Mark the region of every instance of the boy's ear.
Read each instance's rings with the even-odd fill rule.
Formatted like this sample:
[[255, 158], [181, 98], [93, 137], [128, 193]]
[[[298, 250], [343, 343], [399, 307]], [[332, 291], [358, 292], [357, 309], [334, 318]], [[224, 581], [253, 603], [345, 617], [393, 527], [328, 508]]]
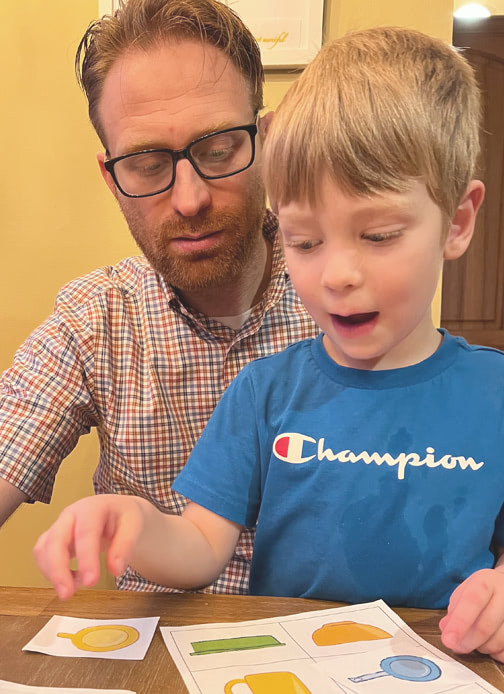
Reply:
[[116, 187], [113, 178], [105, 168], [104, 163], [106, 154], [103, 152], [98, 152], [96, 156], [102, 176], [113, 195], [117, 199], [118, 195]]
[[472, 238], [474, 232], [477, 213], [484, 199], [485, 189], [483, 182], [478, 180], [472, 180], [469, 184], [458, 206], [454, 216], [444, 244], [443, 258], [448, 260], [460, 258], [468, 247]]
[[274, 115], [274, 111], [271, 111], [262, 116], [259, 118], [258, 127], [261, 140], [262, 142], [266, 136]]

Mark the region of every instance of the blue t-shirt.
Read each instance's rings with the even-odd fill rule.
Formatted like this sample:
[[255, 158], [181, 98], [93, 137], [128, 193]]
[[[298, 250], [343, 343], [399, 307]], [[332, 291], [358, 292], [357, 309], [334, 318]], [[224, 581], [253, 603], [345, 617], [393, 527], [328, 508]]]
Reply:
[[493, 566], [492, 540], [504, 546], [504, 352], [469, 344], [442, 331], [444, 338], [439, 350], [420, 364], [388, 371], [364, 371], [338, 366], [325, 352], [321, 337], [293, 345], [280, 354], [255, 361], [243, 369], [224, 394], [187, 463], [174, 484], [174, 490], [214, 512], [244, 526], [257, 527], [250, 577], [250, 594], [309, 597], [354, 603], [382, 598], [390, 604], [431, 608], [445, 607], [454, 588], [476, 570]]

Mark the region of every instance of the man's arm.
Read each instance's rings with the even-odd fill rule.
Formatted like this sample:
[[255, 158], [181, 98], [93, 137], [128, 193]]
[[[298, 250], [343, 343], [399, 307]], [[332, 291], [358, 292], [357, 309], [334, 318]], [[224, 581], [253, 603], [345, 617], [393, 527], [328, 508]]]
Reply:
[[[65, 509], [51, 528], [40, 537], [34, 549], [35, 558], [43, 574], [54, 586], [61, 600], [70, 597], [78, 587], [95, 585], [99, 577], [99, 553], [106, 550], [108, 568], [115, 575], [122, 573], [128, 564], [148, 579], [172, 588], [196, 589], [209, 584], [218, 577], [228, 563], [240, 535], [241, 526], [223, 518], [196, 504], [189, 503], [182, 516], [164, 514], [144, 499], [132, 496], [112, 495], [100, 495], [80, 500]], [[70, 569], [70, 560], [75, 557], [79, 567], [75, 572]]]
[[27, 495], [12, 484], [3, 479], [0, 478], [0, 525], [2, 525], [17, 508], [20, 504], [29, 500]]

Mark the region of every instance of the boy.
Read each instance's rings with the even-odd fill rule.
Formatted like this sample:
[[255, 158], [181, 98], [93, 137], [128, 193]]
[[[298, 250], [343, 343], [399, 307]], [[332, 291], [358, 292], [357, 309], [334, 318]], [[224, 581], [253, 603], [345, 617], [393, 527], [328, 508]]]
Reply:
[[[483, 183], [472, 179], [478, 148], [479, 98], [473, 74], [463, 58], [442, 42], [409, 30], [383, 28], [354, 33], [326, 45], [283, 100], [266, 139], [265, 180], [279, 216], [287, 263], [295, 288], [322, 330], [322, 337], [294, 345], [281, 354], [251, 364], [228, 388], [174, 488], [190, 500], [182, 517], [163, 515], [141, 498], [100, 497], [81, 501], [69, 508], [38, 542], [35, 553], [44, 574], [53, 582], [61, 598], [97, 580], [99, 547], [108, 549], [108, 566], [116, 574], [129, 562], [152, 580], [179, 588], [194, 588], [210, 583], [228, 561], [242, 528], [257, 526], [249, 592], [361, 602], [381, 597], [391, 604], [450, 609], [441, 623], [444, 644], [461, 653], [477, 648], [504, 661], [504, 512], [504, 475], [500, 474], [503, 430], [504, 355], [490, 348], [472, 347], [433, 326], [430, 307], [443, 261], [461, 256], [469, 244], [484, 193]], [[80, 570], [72, 575], [67, 568], [70, 556], [78, 556]]]

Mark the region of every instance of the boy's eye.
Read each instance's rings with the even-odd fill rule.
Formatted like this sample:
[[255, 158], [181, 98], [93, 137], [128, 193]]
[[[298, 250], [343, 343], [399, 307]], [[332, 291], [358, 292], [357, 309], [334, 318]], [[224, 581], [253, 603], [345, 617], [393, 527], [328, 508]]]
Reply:
[[286, 247], [292, 248], [303, 251], [308, 251], [312, 249], [317, 246], [320, 242], [316, 240], [301, 240], [299, 241], [290, 241], [285, 243]]
[[393, 230], [395, 231], [379, 232], [370, 232], [362, 234], [362, 238], [373, 243], [382, 244], [395, 238], [401, 235], [401, 230]]

